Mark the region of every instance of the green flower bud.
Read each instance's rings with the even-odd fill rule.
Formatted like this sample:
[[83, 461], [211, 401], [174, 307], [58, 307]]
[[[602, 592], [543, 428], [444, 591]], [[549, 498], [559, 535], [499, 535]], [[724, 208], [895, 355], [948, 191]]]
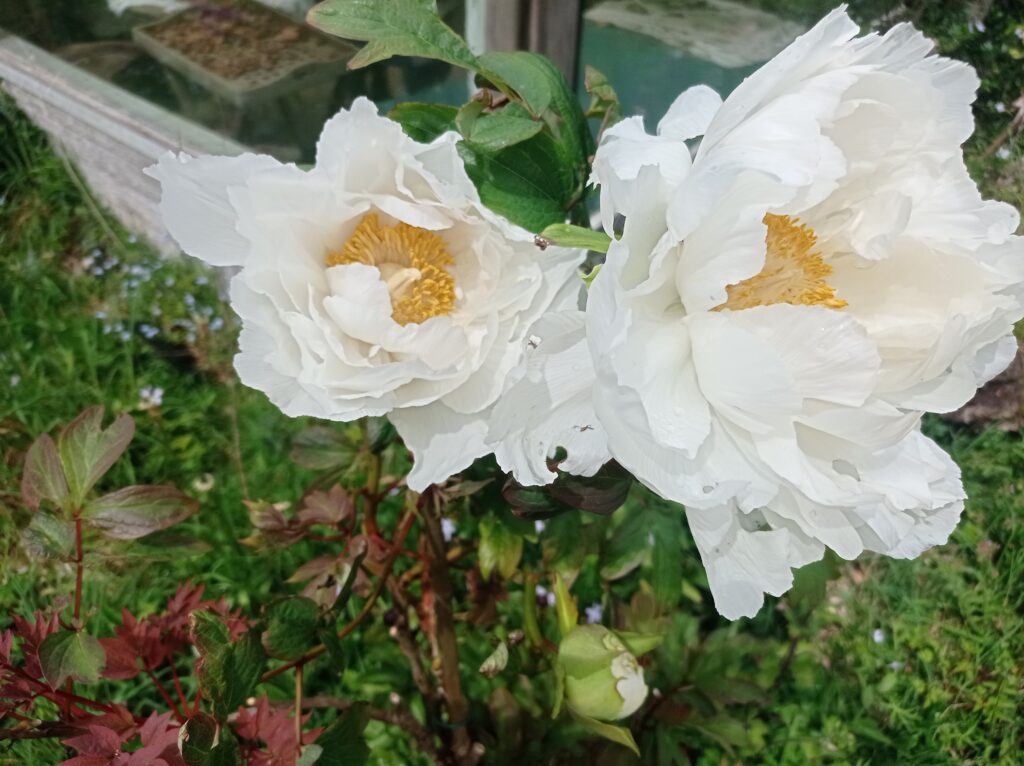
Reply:
[[606, 721], [618, 720], [630, 715], [638, 709], [646, 698], [648, 690], [643, 677], [643, 672], [636, 658], [613, 632], [600, 625], [579, 625], [564, 637], [559, 648], [559, 663], [565, 676], [565, 701], [569, 708], [579, 715]]

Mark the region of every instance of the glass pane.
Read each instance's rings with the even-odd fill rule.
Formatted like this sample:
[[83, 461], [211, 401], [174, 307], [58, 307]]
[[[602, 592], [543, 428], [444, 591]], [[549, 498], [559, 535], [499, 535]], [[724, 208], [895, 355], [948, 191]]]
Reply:
[[[34, 0], [1, 0], [0, 26], [92, 73], [146, 99], [252, 147], [290, 161], [312, 162], [317, 137], [325, 118], [360, 95], [370, 96], [385, 111], [397, 100], [465, 101], [467, 78], [443, 63], [399, 58], [356, 71], [347, 71], [346, 64], [357, 49], [346, 42], [320, 34], [301, 21], [313, 0]], [[462, 29], [463, 1], [438, 3], [449, 25]]]

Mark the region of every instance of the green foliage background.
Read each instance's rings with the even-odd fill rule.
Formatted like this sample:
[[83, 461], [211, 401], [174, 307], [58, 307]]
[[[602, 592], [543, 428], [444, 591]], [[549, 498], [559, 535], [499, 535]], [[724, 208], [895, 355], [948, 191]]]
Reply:
[[[582, 606], [603, 600], [669, 631], [647, 680], [672, 699], [650, 714], [643, 761], [660, 764], [932, 764], [1019, 764], [1024, 734], [1024, 447], [1021, 435], [990, 428], [979, 432], [934, 420], [927, 427], [962, 465], [970, 502], [951, 543], [908, 563], [870, 558], [851, 564], [830, 561], [806, 569], [793, 593], [765, 608], [755, 619], [726, 624], [711, 608], [701, 565], [677, 509], [635, 489], [624, 510], [611, 519], [560, 516], [540, 540], [526, 529], [525, 560], [536, 563], [571, 541], [601, 537], [599, 554], [588, 548], [575, 589]], [[181, 580], [194, 579], [249, 613], [267, 601], [299, 564], [318, 552], [308, 541], [258, 558], [237, 541], [251, 531], [242, 497], [294, 501], [314, 475], [287, 460], [292, 437], [309, 424], [281, 416], [262, 395], [235, 384], [229, 368], [237, 329], [214, 275], [190, 259], [162, 259], [103, 214], [75, 174], [9, 101], [0, 101], [0, 539], [0, 615], [32, 612], [68, 590], [70, 569], [27, 557], [18, 540], [28, 516], [17, 500], [21, 455], [34, 438], [94, 403], [135, 413], [139, 434], [107, 483], [174, 483], [202, 500], [202, 511], [184, 526], [205, 545], [146, 563], [115, 559], [90, 571], [84, 601], [95, 608], [94, 633], [108, 636], [123, 606], [140, 615], [158, 609]], [[908, 4], [912, 17], [950, 53], [978, 66], [983, 82], [968, 162], [987, 194], [1021, 205], [1024, 195], [1021, 140], [1010, 141], [1004, 158], [984, 153], [1010, 119], [1004, 111], [1024, 90], [1024, 10], [1009, 0], [986, 4], [984, 34], [977, 31], [974, 5], [944, 2]], [[381, 621], [370, 620], [345, 644], [349, 660], [340, 679], [327, 661], [310, 666], [309, 683], [325, 693], [380, 702], [393, 692], [413, 697], [404, 660]], [[622, 748], [596, 747], [550, 723], [540, 709], [519, 711], [544, 727], [530, 757], [564, 752], [566, 762], [631, 763]], [[469, 629], [459, 632], [467, 696], [480, 704], [496, 687], [475, 671], [492, 650], [491, 635]], [[416, 746], [398, 730], [373, 721], [368, 730], [372, 764], [417, 763]], [[453, 519], [465, 538], [524, 531], [498, 503], [483, 518], [463, 511]], [[0, 743], [0, 764], [51, 764], [64, 757], [63, 748], [50, 741]], [[97, 694], [144, 709], [161, 703], [144, 681], [101, 686]], [[774, 9], [813, 19], [824, 9], [814, 0], [763, 0]], [[160, 408], [139, 407], [141, 388], [163, 388]], [[522, 613], [521, 590], [499, 606], [503, 618]], [[878, 18], [870, 0], [851, 4], [861, 18]], [[291, 686], [283, 681], [271, 694], [287, 699]], [[658, 544], [649, 552], [644, 545], [653, 531]], [[142, 325], [159, 328], [152, 339]]]

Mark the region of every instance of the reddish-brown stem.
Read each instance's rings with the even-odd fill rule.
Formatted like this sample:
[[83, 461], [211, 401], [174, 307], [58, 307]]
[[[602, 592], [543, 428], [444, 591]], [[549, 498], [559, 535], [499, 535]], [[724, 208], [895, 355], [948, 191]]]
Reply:
[[180, 679], [173, 661], [169, 662], [169, 663], [176, 692], [182, 710], [184, 711], [188, 709], [188, 701], [181, 684]]
[[463, 693], [459, 668], [458, 646], [454, 623], [453, 602], [454, 590], [450, 574], [446, 548], [438, 511], [428, 501], [421, 504], [424, 526], [423, 535], [425, 552], [427, 556], [427, 570], [434, 595], [434, 619], [429, 635], [439, 679], [449, 714], [450, 748], [455, 766], [472, 766], [478, 759], [467, 725], [470, 707]]
[[380, 533], [376, 518], [376, 513], [379, 496], [379, 490], [381, 470], [381, 457], [375, 453], [370, 453], [368, 459], [368, 473], [364, 497], [364, 507], [363, 512], [364, 530], [367, 535], [373, 537], [379, 537]]
[[[338, 638], [343, 639], [356, 629], [366, 618], [370, 613], [385, 585], [400, 551], [415, 519], [415, 510], [409, 509], [400, 520], [391, 549], [383, 564], [383, 569], [378, 581], [357, 616], [338, 632]], [[259, 682], [265, 682], [301, 664], [305, 664], [323, 654], [326, 650], [325, 646], [319, 645], [297, 659], [284, 664], [263, 674]]]
[[59, 689], [55, 689], [33, 677], [15, 666], [4, 664], [2, 668], [12, 672], [22, 679], [36, 686], [39, 691], [40, 696], [52, 695], [58, 697], [63, 701], [109, 713], [117, 713], [118, 711], [116, 707]]
[[295, 685], [295, 722], [294, 720], [297, 753], [301, 753], [302, 746], [303, 688], [304, 664], [300, 664], [296, 666]]
[[165, 701], [171, 708], [179, 722], [184, 723], [187, 717], [183, 714], [181, 710], [166, 690], [151, 668], [146, 667], [146, 673], [158, 691]]
[[75, 534], [76, 556], [75, 560], [76, 568], [76, 575], [73, 616], [76, 621], [80, 618], [83, 583], [84, 559], [82, 533], [82, 522], [79, 508], [75, 510]]

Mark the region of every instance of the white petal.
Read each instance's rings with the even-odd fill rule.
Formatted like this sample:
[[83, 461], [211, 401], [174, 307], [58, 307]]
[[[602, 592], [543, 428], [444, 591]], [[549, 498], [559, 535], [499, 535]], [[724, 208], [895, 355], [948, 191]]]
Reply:
[[254, 176], [281, 165], [269, 156], [248, 154], [232, 157], [205, 156], [196, 158], [183, 153], [178, 155], [167, 153], [155, 164], [144, 171], [161, 183], [162, 193], [159, 209], [167, 229], [186, 253], [216, 266], [243, 265], [250, 245], [236, 230], [237, 213], [228, 195], [233, 187], [244, 187]]
[[458, 414], [439, 402], [427, 406], [396, 409], [390, 413], [389, 418], [414, 456], [414, 465], [406, 480], [410, 489], [421, 492], [431, 485], [444, 482], [451, 476], [469, 466], [472, 462], [490, 451], [485, 442], [487, 434], [487, 414], [467, 415]]
[[559, 446], [567, 450], [567, 458], [558, 466], [562, 471], [589, 477], [610, 460], [605, 433], [593, 410], [592, 395], [594, 373], [585, 335], [583, 312], [563, 312], [544, 316], [531, 330], [527, 340], [526, 362], [520, 378], [499, 400], [491, 416], [488, 440], [500, 465], [524, 485], [547, 484], [558, 475], [548, 469], [547, 463]]
[[807, 540], [801, 540], [801, 545], [792, 546], [793, 532], [787, 529], [747, 529], [755, 523], [749, 522], [732, 504], [701, 510], [687, 508], [686, 517], [706, 570], [716, 608], [727, 620], [754, 616], [763, 605], [765, 593], [778, 596], [789, 590], [793, 582], [792, 567], [807, 563], [808, 551], [820, 558], [824, 550], [823, 546], [808, 545]]
[[658, 125], [657, 131], [658, 135], [682, 141], [691, 139], [704, 133], [715, 114], [722, 104], [722, 99], [713, 89], [705, 85], [697, 85], [689, 88], [681, 93], [670, 106]]

